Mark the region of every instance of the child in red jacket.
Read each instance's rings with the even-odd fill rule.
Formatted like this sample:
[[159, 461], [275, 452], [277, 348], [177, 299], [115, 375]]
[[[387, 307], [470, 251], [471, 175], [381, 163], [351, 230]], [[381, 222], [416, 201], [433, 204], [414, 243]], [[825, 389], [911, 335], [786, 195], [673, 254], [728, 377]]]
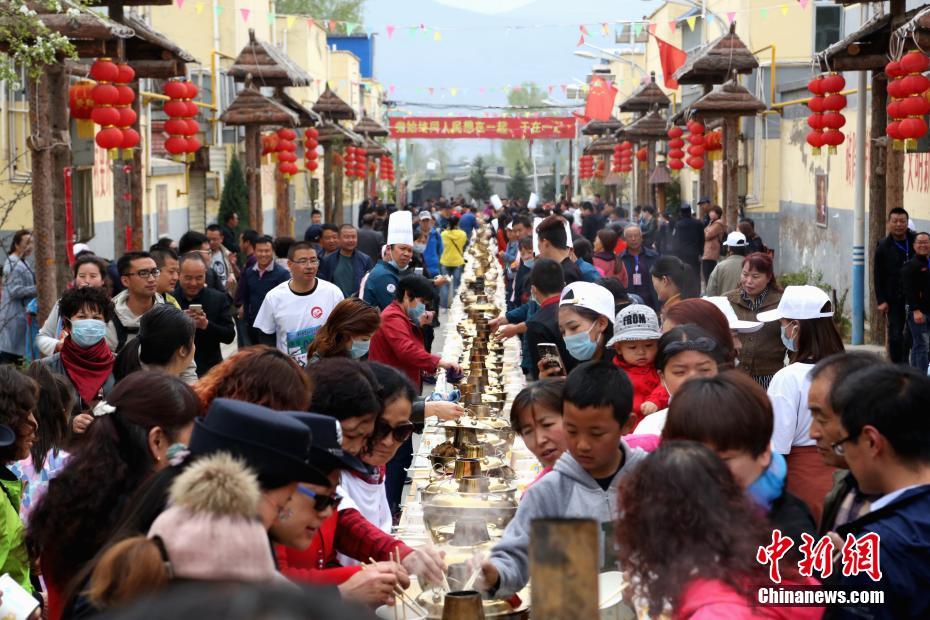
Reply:
[[631, 419], [641, 420], [645, 416], [667, 407], [669, 400], [669, 394], [660, 379], [654, 363], [657, 352], [657, 343], [661, 335], [657, 316], [651, 308], [645, 305], [633, 304], [621, 309], [616, 318], [614, 335], [607, 344], [613, 347], [617, 353], [614, 363], [627, 373], [633, 385], [634, 391], [633, 409]]

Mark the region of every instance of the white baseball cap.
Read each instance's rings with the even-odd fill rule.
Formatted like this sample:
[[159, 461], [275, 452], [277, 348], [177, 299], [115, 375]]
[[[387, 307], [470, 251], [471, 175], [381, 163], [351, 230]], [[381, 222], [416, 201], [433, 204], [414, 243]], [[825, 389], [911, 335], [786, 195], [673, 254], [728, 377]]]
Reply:
[[616, 315], [614, 336], [607, 342], [607, 346], [612, 346], [617, 343], [644, 340], [658, 340], [662, 336], [657, 315], [653, 309], [648, 306], [640, 304], [632, 304], [623, 308]]
[[801, 320], [831, 317], [835, 314], [831, 311], [825, 312], [820, 311], [826, 303], [833, 303], [826, 292], [816, 286], [806, 285], [799, 286], [787, 286], [784, 291], [776, 309], [757, 314], [757, 320], [764, 322], [770, 322], [781, 319]]
[[737, 316], [727, 297], [717, 296], [702, 298], [715, 305], [724, 315], [728, 323], [731, 330], [740, 333], [752, 333], [762, 329], [764, 322], [740, 320]]
[[566, 286], [562, 291], [559, 303], [560, 307], [566, 305], [586, 308], [606, 317], [613, 325], [615, 321], [614, 310], [614, 298], [612, 293], [607, 289], [597, 284], [581, 281], [576, 281]]
[[738, 231], [734, 231], [729, 233], [723, 245], [731, 247], [744, 247], [748, 245], [748, 241], [743, 233]]
[[418, 216], [419, 220], [428, 220], [433, 219], [431, 213], [426, 210], [422, 210], [424, 211], [420, 211]]

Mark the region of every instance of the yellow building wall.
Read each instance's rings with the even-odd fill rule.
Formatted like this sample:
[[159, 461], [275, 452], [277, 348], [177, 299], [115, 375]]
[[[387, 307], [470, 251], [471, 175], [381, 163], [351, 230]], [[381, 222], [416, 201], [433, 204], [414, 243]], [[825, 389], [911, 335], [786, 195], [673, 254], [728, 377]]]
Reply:
[[359, 85], [361, 81], [358, 56], [348, 51], [337, 50], [330, 52], [330, 85], [336, 94], [358, 112], [361, 108], [361, 101], [359, 91]]

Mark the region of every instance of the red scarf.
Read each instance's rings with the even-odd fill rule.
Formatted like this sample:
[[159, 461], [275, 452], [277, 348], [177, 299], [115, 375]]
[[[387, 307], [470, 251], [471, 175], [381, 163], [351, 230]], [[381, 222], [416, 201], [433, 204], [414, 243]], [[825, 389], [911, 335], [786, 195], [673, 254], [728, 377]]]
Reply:
[[115, 361], [115, 357], [108, 346], [105, 338], [96, 344], [88, 348], [78, 347], [69, 336], [65, 340], [60, 353], [60, 358], [67, 374], [83, 400], [88, 404], [93, 401], [111, 373]]

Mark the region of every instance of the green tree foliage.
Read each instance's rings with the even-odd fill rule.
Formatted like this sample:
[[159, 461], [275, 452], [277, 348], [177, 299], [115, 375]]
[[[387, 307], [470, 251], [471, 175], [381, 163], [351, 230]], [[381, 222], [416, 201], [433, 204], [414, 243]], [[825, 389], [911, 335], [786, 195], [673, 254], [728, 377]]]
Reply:
[[240, 228], [246, 228], [251, 224], [248, 220], [248, 190], [241, 165], [235, 154], [231, 161], [222, 192], [218, 218], [218, 222], [222, 224], [231, 213], [238, 213], [240, 222]]
[[[275, 9], [277, 14], [285, 14], [308, 15], [321, 20], [331, 20], [356, 24], [360, 26], [363, 20], [362, 13], [365, 0], [275, 0]], [[340, 24], [341, 28], [345, 29], [345, 24]]]
[[530, 192], [529, 182], [524, 172], [522, 162], [517, 161], [511, 180], [507, 183], [507, 197], [513, 200], [528, 200]]
[[469, 191], [470, 196], [479, 201], [485, 201], [489, 199], [492, 192], [489, 180], [486, 175], [487, 170], [482, 157], [478, 156], [474, 161], [470, 176], [470, 181], [471, 187]]
[[57, 0], [40, 0], [30, 3], [25, 0], [3, 0], [0, 5], [0, 81], [5, 81], [15, 89], [22, 88], [20, 70], [24, 71], [30, 77], [39, 78], [45, 66], [60, 62], [65, 58], [76, 58], [75, 48], [67, 38], [48, 29], [39, 18], [35, 8], [39, 8], [46, 12], [64, 13], [73, 18], [87, 10], [83, 8], [83, 0], [78, 0], [75, 6], [65, 10]]
[[[520, 115], [527, 112], [541, 112], [545, 110], [543, 102], [546, 98], [546, 92], [536, 84], [531, 82], [523, 82], [518, 89], [511, 89], [507, 96], [509, 106], [520, 106], [520, 110], [515, 110], [514, 113]], [[509, 170], [514, 170], [518, 161], [522, 162], [525, 169], [529, 160], [529, 142], [524, 140], [504, 140], [502, 148], [502, 154], [505, 167]]]

